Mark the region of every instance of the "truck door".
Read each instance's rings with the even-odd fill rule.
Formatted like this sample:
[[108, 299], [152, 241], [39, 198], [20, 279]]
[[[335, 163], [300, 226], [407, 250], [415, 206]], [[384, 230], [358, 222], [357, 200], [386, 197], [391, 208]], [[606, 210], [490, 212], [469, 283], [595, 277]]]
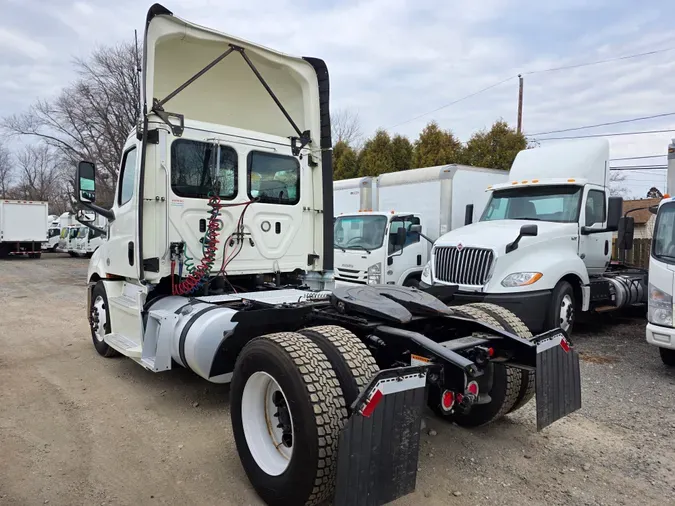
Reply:
[[138, 279], [137, 250], [138, 246], [137, 229], [137, 223], [139, 199], [138, 192], [138, 170], [140, 159], [140, 150], [136, 143], [126, 145], [122, 158], [118, 180], [118, 185], [113, 206], [115, 218], [109, 225], [110, 234], [105, 252], [105, 257], [108, 273], [135, 279]]
[[[611, 256], [611, 246], [612, 236], [611, 232], [586, 235], [579, 234], [579, 256], [583, 260], [590, 275], [604, 273]], [[585, 189], [580, 216], [580, 231], [583, 226], [593, 229], [601, 229], [606, 227], [606, 206], [607, 198], [604, 189], [589, 187]]]
[[408, 230], [412, 224], [420, 225], [421, 221], [419, 216], [406, 215], [408, 216], [397, 216], [392, 219], [390, 223], [387, 239], [387, 265], [383, 266], [384, 274], [383, 279], [383, 283], [390, 284], [403, 284], [407, 277], [412, 273], [417, 272], [421, 272], [427, 259], [426, 256], [427, 247], [426, 242], [422, 242], [418, 233], [408, 232], [406, 242], [402, 249], [395, 246], [395, 237], [399, 228], [404, 227]]

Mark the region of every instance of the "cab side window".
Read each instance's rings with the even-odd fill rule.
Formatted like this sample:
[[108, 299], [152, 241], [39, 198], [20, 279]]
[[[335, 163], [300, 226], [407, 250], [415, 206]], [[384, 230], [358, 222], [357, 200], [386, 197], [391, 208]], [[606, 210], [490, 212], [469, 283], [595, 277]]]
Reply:
[[605, 199], [605, 194], [603, 191], [595, 190], [590, 190], [588, 193], [585, 210], [586, 215], [585, 220], [586, 226], [591, 226], [594, 224], [603, 224], [606, 218]]
[[406, 241], [403, 247], [405, 248], [411, 244], [416, 243], [420, 241], [420, 237], [419, 233], [409, 231], [411, 225], [420, 225], [420, 218], [409, 216], [402, 219], [396, 219], [391, 222], [389, 233], [389, 238], [388, 251], [390, 255], [395, 252], [395, 240], [398, 229], [404, 227], [408, 231]]
[[133, 147], [124, 154], [120, 176], [120, 180], [118, 200], [118, 205], [122, 206], [131, 200], [134, 194], [136, 169], [137, 151], [135, 147]]

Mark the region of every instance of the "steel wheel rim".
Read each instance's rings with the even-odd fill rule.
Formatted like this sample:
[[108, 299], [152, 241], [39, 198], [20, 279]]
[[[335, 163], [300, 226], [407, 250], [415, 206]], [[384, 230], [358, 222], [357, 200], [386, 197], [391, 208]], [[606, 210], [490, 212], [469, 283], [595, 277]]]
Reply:
[[96, 339], [100, 342], [104, 342], [105, 329], [107, 322], [107, 314], [105, 308], [105, 302], [102, 296], [98, 295], [93, 303], [91, 327]]
[[265, 372], [259, 371], [254, 373], [248, 378], [242, 394], [241, 413], [244, 433], [248, 448], [257, 465], [268, 475], [277, 476], [283, 473], [288, 467], [293, 453], [294, 431], [291, 414], [286, 395], [273, 377]]
[[573, 321], [574, 315], [574, 310], [572, 298], [569, 294], [565, 294], [562, 299], [560, 307], [560, 311], [559, 316], [560, 326], [564, 331], [568, 331], [571, 327]]

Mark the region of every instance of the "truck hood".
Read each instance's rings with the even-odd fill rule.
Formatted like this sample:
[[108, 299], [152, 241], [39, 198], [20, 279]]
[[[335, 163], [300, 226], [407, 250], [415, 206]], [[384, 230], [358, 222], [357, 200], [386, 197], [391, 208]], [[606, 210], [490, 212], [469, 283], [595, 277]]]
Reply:
[[521, 247], [551, 240], [564, 235], [577, 233], [577, 223], [562, 223], [528, 220], [498, 220], [479, 222], [456, 229], [442, 236], [435, 242], [434, 247], [443, 246], [456, 246], [461, 243], [465, 247], [479, 247], [493, 250], [499, 255], [505, 253], [505, 246], [516, 239], [522, 226], [528, 224], [535, 224], [538, 228], [538, 235], [534, 237], [523, 237], [519, 243]]

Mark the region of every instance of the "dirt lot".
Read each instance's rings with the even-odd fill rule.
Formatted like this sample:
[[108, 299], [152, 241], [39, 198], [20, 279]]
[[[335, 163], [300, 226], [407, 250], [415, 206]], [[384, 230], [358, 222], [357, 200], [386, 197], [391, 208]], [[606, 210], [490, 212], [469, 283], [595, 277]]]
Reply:
[[[261, 504], [240, 467], [229, 422], [228, 386], [213, 385], [183, 370], [153, 375], [127, 359], [105, 359], [97, 355], [90, 341], [85, 306], [86, 260], [46, 254], [41, 260], [18, 259], [0, 262], [0, 506], [9, 505]], [[675, 498], [675, 371], [662, 366], [657, 351], [644, 342], [644, 319], [621, 319], [612, 317], [579, 328], [574, 340], [582, 355], [584, 409], [537, 434], [533, 404], [491, 427], [466, 431], [429, 416], [426, 423], [432, 435], [424, 434], [417, 493], [398, 501], [396, 505], [445, 505], [674, 504]]]

